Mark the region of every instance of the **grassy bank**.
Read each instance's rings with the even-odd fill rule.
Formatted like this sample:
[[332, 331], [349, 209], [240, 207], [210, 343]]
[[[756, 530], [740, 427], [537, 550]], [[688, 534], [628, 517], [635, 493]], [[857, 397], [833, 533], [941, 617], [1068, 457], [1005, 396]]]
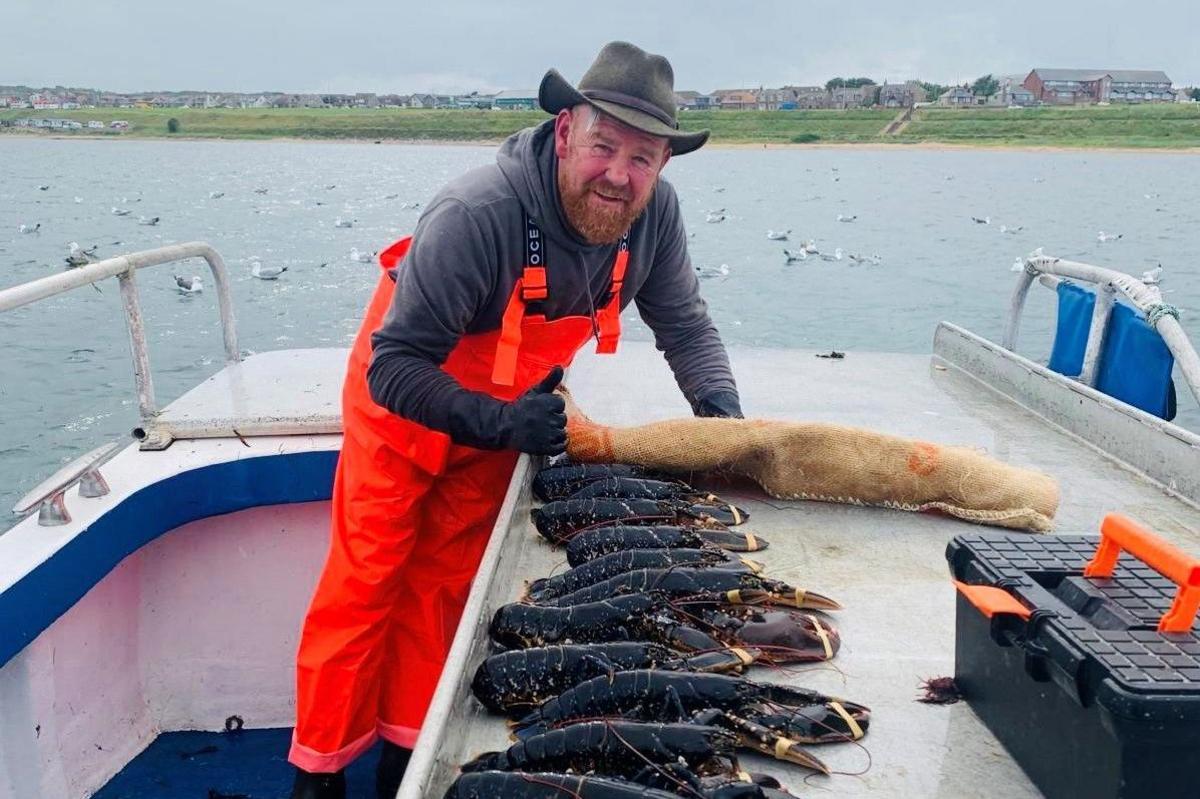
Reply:
[[[756, 112], [747, 110], [681, 113], [681, 126], [689, 130], [710, 128], [717, 143], [918, 144], [938, 143], [986, 146], [1141, 147], [1200, 147], [1200, 105], [1119, 106], [1057, 109], [920, 109], [898, 136], [882, 136], [881, 131], [895, 115], [895, 110], [807, 111]], [[84, 135], [250, 139], [284, 138], [401, 141], [499, 141], [516, 130], [547, 119], [541, 112], [447, 111], [400, 109], [93, 109], [37, 113], [41, 116], [109, 122], [119, 119], [130, 123], [128, 133], [89, 131], [53, 131], [60, 135]], [[32, 111], [0, 110], [0, 120], [36, 115]], [[168, 133], [168, 119], [178, 119], [178, 133]]]

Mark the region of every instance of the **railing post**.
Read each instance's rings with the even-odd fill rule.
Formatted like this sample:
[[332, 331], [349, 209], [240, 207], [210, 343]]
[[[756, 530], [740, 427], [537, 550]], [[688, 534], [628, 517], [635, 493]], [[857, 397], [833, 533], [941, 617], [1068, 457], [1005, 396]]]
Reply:
[[1099, 361], [1107, 331], [1107, 325], [1111, 312], [1116, 291], [1110, 282], [1098, 285], [1081, 372], [1078, 379], [1086, 385], [1094, 387]]
[[1038, 273], [1031, 268], [1029, 261], [1025, 261], [1025, 265], [1011, 299], [1009, 315], [1002, 343], [1006, 349], [1015, 352], [1019, 329], [1020, 319], [1026, 299], [1028, 290]]
[[157, 414], [157, 409], [146, 340], [144, 322], [141, 311], [138, 291], [135, 280], [136, 267], [132, 265], [118, 276], [120, 289], [126, 313], [130, 338], [136, 389], [138, 394], [139, 412], [143, 423], [151, 421]]

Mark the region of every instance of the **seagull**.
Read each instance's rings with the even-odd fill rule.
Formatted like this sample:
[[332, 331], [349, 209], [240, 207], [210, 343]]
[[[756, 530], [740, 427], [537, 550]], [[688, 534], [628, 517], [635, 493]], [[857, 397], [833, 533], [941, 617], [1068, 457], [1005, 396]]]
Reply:
[[111, 214], [119, 216], [125, 216], [130, 215], [131, 211], [127, 209], [123, 209], [113, 206], [111, 209]]
[[185, 277], [176, 275], [174, 277], [178, 290], [181, 295], [188, 295], [200, 293], [204, 290], [200, 276]]
[[336, 188], [336, 184], [328, 184], [323, 187], [327, 190], [331, 190], [335, 188]]
[[416, 210], [421, 207], [421, 202], [404, 202], [399, 205], [400, 209], [407, 209]]
[[826, 261], [838, 261], [842, 260], [844, 256], [844, 252], [842, 248], [839, 247], [835, 249], [834, 254], [822, 253], [819, 254], [822, 259]]
[[394, 194], [389, 194], [384, 196], [383, 200], [393, 200], [398, 198], [399, 194], [397, 193], [392, 193]]
[[721, 193], [725, 191], [725, 187], [721, 186], [717, 186], [713, 188], [714, 193]]
[[255, 194], [264, 195], [268, 193], [268, 188], [262, 187], [253, 189]]
[[1160, 195], [1157, 193], [1144, 193], [1144, 198], [1148, 200], [1158, 198]]
[[1103, 231], [1099, 231], [1097, 238], [1098, 242], [1103, 243], [1121, 239], [1124, 234], [1116, 234], [1106, 233]]
[[729, 266], [723, 263], [718, 266], [698, 266], [694, 268], [701, 279], [705, 279], [728, 276], [730, 272]]
[[872, 265], [879, 265], [882, 259], [878, 254], [865, 255], [867, 256], [851, 253], [850, 253], [845, 256], [857, 265], [869, 264]]
[[982, 218], [971, 216], [972, 221], [978, 224], [990, 225], [990, 216], [986, 216]]
[[780, 231], [768, 230], [766, 234], [767, 239], [772, 240], [777, 240], [782, 241], [787, 239], [792, 229], [786, 229], [788, 230]]
[[138, 225], [154, 226], [158, 224], [160, 220], [160, 216], [148, 217], [139, 215], [138, 220]]
[[809, 239], [803, 243], [802, 247], [802, 251], [808, 254], [817, 254], [818, 250], [813, 239]]
[[1043, 183], [1046, 179], [1042, 177], [1036, 177], [1032, 179], [1034, 183]]
[[1009, 227], [1003, 224], [1000, 227], [1000, 232], [1006, 234], [1017, 234], [1023, 230], [1023, 226], [1017, 226]]
[[50, 187], [50, 186], [46, 184], [42, 184], [37, 187], [39, 190], [43, 191], [47, 191]]
[[79, 196], [74, 196], [74, 203], [79, 204], [83, 202], [83, 198]]
[[709, 212], [706, 216], [706, 222], [711, 223], [718, 223], [722, 222], [726, 219], [725, 215], [721, 213], [717, 213]]
[[20, 233], [25, 234], [38, 233], [42, 223], [37, 223], [33, 225], [21, 224], [18, 229]]
[[339, 217], [335, 221], [334, 226], [340, 228], [351, 228], [353, 225], [353, 220], [344, 220]]
[[783, 252], [785, 256], [785, 263], [788, 264], [794, 263], [800, 261], [807, 260], [808, 254], [804, 248], [796, 252], [792, 252], [784, 248]]
[[1152, 269], [1144, 272], [1141, 279], [1142, 283], [1149, 285], [1155, 285], [1161, 282], [1161, 277], [1163, 269], [1161, 264]]
[[225, 193], [222, 191], [213, 191], [208, 194], [210, 199], [218, 199], [224, 196]]
[[263, 266], [259, 261], [254, 261], [252, 265], [252, 276], [259, 279], [266, 280], [276, 280], [289, 268], [286, 266]]
[[374, 260], [376, 253], [374, 253], [363, 251], [359, 251], [356, 247], [352, 247], [350, 253], [350, 260], [361, 263], [370, 263]]
[[1025, 262], [1023, 258], [1017, 257], [1010, 268], [1010, 271], [1015, 272], [1019, 272], [1023, 271], [1025, 267]]
[[81, 249], [77, 242], [70, 242], [68, 256], [64, 259], [68, 266], [73, 267], [77, 267], [93, 263], [97, 260], [94, 255], [97, 245], [87, 250]]
[[849, 215], [837, 214], [837, 222], [846, 222], [848, 223], [856, 221], [858, 215]]

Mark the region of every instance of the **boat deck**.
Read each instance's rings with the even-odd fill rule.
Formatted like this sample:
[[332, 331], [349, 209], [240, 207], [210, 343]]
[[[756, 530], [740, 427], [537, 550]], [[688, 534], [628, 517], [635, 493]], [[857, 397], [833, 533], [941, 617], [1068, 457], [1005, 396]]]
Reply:
[[[944, 556], [945, 546], [955, 534], [980, 528], [948, 517], [812, 502], [778, 502], [747, 486], [706, 484], [751, 512], [745, 528], [772, 542], [760, 558], [772, 576], [837, 598], [845, 607], [833, 618], [842, 633], [842, 649], [831, 664], [786, 671], [752, 670], [752, 678], [800, 684], [866, 704], [873, 709], [871, 728], [861, 746], [842, 744], [813, 748], [837, 773], [823, 778], [752, 755], [744, 760], [749, 769], [774, 774], [799, 794], [829, 791], [837, 796], [1028, 797], [1040, 794], [965, 703], [939, 707], [915, 702], [922, 679], [953, 674], [954, 595]], [[1006, 462], [1047, 472], [1060, 480], [1062, 495], [1056, 533], [1094, 535], [1105, 512], [1120, 511], [1142, 521], [1188, 551], [1200, 552], [1200, 510], [939, 357], [851, 352], [842, 360], [816, 358], [814, 352], [734, 349], [730, 352], [746, 412], [751, 416], [836, 422], [945, 443], [976, 447]], [[481, 571], [401, 797], [440, 796], [462, 761], [509, 743], [502, 720], [488, 715], [469, 696], [469, 677], [489, 649], [485, 626], [497, 606], [516, 599], [523, 581], [564, 568], [564, 556], [537, 537], [529, 521], [529, 481], [535, 464], [522, 460]], [[567, 381], [582, 409], [599, 422], [621, 426], [690, 414], [661, 356], [651, 346], [623, 343], [619, 358], [581, 357]]]

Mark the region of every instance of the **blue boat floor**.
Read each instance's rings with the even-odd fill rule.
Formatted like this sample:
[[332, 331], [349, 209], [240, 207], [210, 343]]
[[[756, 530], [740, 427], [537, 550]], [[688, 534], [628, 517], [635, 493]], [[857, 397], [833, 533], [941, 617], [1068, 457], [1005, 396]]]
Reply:
[[[94, 795], [92, 799], [288, 799], [295, 771], [285, 758], [291, 741], [291, 727], [223, 732], [171, 732], [162, 734]], [[347, 768], [347, 796], [351, 799], [375, 799], [374, 772], [380, 748], [378, 744]]]

